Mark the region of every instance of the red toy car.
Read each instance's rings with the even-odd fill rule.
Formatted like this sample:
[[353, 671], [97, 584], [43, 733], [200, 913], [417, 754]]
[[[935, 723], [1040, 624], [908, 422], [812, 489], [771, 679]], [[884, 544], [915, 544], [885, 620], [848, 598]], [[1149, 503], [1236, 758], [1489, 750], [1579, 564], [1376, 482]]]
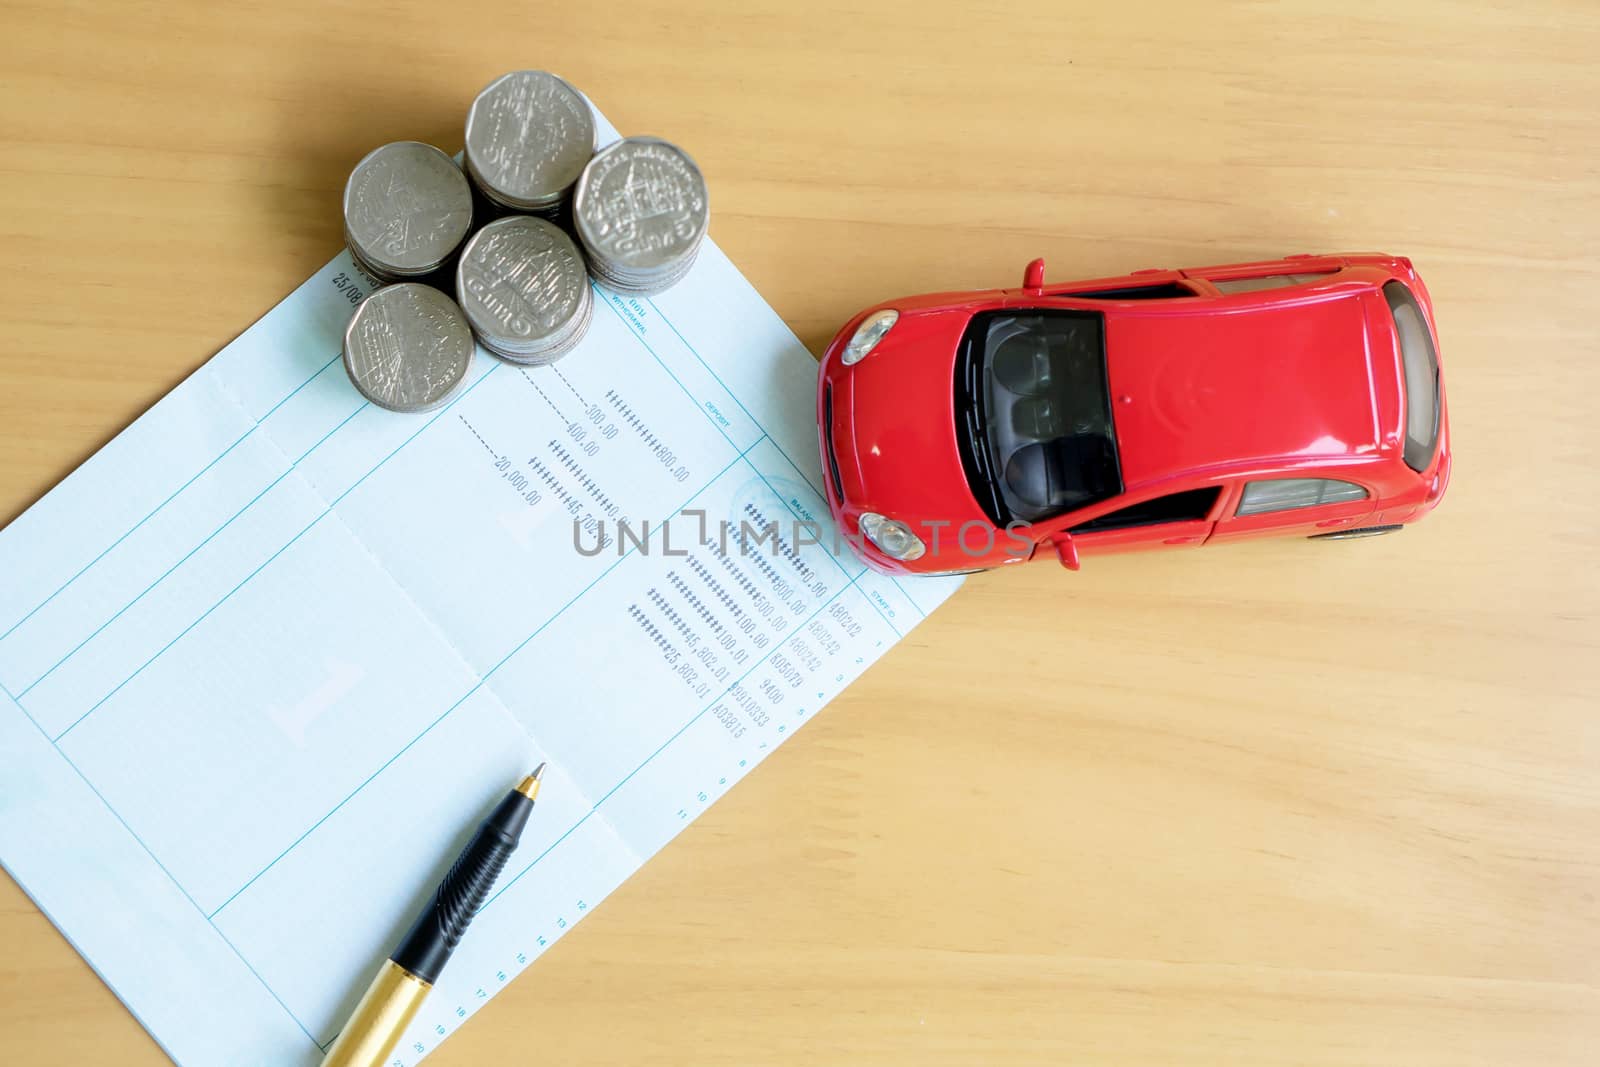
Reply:
[[1046, 286], [1042, 259], [1028, 265], [1021, 289], [927, 295], [878, 305], [853, 318], [830, 344], [819, 369], [818, 419], [828, 501], [837, 524], [870, 566], [889, 573], [928, 574], [981, 569], [1049, 554], [1076, 570], [1080, 555], [1278, 535], [1347, 538], [1391, 532], [1429, 512], [1444, 492], [1451, 471], [1447, 423], [1430, 299], [1409, 259], [1379, 254], [1312, 256], [1182, 271], [1148, 270], [1117, 278]]

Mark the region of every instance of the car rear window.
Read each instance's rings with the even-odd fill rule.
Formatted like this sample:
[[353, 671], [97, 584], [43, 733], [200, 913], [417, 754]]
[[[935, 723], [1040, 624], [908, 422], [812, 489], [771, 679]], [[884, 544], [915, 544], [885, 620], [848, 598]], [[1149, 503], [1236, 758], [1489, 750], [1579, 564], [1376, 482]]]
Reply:
[[1395, 325], [1401, 351], [1406, 399], [1404, 460], [1412, 469], [1421, 472], [1431, 464], [1437, 447], [1439, 424], [1439, 371], [1437, 355], [1426, 318], [1408, 287], [1396, 280], [1385, 284], [1384, 291]]

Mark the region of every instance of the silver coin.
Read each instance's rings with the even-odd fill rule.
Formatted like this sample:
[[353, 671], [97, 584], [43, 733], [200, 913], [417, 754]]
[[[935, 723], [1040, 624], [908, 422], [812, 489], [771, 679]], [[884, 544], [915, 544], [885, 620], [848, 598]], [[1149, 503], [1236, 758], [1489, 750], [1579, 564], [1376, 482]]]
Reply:
[[376, 276], [387, 280], [424, 275], [439, 268], [466, 236], [472, 222], [472, 198], [467, 179], [455, 162], [439, 149], [416, 141], [386, 144], [365, 156], [353, 170], [345, 186], [343, 207], [346, 238], [354, 258]]
[[581, 252], [569, 236], [550, 222], [529, 216], [509, 216], [486, 225], [466, 243], [457, 266], [457, 290], [464, 314], [485, 349], [514, 362], [548, 362], [570, 350], [585, 333], [592, 313], [592, 297]]
[[619, 141], [596, 153], [579, 179], [574, 195], [574, 224], [597, 277], [611, 288], [629, 292], [657, 292], [680, 280], [692, 265], [709, 225], [708, 193], [703, 176], [691, 158], [678, 147], [656, 138], [634, 137]]
[[594, 304], [592, 296], [586, 295], [582, 305], [569, 330], [559, 339], [544, 347], [534, 351], [520, 351], [516, 349], [491, 347], [480, 337], [480, 341], [491, 354], [505, 362], [523, 366], [543, 366], [557, 361], [575, 348], [587, 332], [593, 315]]
[[466, 119], [464, 160], [468, 171], [488, 198], [507, 207], [524, 210], [552, 210], [576, 180], [594, 151], [594, 124], [589, 105], [573, 87], [555, 75], [540, 71], [520, 71], [507, 74], [488, 85], [476, 98]]
[[590, 266], [591, 272], [600, 283], [616, 292], [632, 294], [647, 294], [659, 292], [671, 287], [684, 277], [694, 265], [698, 252], [697, 248], [668, 271], [649, 274], [639, 274], [611, 268], [599, 259], [591, 258]]
[[464, 382], [474, 350], [471, 330], [460, 309], [447, 295], [429, 286], [410, 282], [386, 286], [367, 297], [358, 307], [344, 334], [343, 363], [357, 390], [374, 405], [393, 411], [409, 413], [429, 411], [444, 405]]

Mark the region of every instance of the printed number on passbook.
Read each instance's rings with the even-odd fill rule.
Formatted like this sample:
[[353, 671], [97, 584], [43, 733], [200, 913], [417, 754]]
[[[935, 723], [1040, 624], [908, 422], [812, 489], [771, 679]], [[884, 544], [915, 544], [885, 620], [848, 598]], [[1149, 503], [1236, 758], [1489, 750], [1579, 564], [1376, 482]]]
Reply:
[[366, 287], [343, 272], [339, 272], [332, 281], [333, 286], [348, 299], [352, 306], [359, 304], [366, 294]]

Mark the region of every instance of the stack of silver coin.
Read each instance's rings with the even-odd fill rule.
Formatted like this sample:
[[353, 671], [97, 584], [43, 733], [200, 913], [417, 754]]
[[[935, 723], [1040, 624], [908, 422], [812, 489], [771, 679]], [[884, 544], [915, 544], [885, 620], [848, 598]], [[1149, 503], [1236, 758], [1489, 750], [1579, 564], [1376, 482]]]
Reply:
[[412, 141], [390, 143], [371, 152], [358, 163], [346, 183], [343, 202], [345, 239], [355, 262], [375, 278], [389, 282], [425, 276], [441, 268], [468, 235], [472, 220], [472, 196], [467, 180], [456, 163], [436, 147]]
[[693, 160], [677, 146], [656, 138], [630, 136], [597, 152], [579, 176], [573, 202], [573, 222], [596, 279], [616, 292], [649, 295], [663, 291], [682, 279], [693, 265], [709, 223], [708, 196], [704, 178]]
[[544, 71], [518, 71], [502, 76], [483, 90], [471, 105], [466, 122], [464, 157], [467, 171], [488, 200], [513, 211], [552, 214], [560, 208], [565, 197], [594, 153], [595, 132], [592, 113], [586, 100], [565, 80]]
[[457, 269], [457, 293], [466, 317], [482, 345], [500, 358], [523, 366], [551, 363], [575, 347], [587, 330], [593, 315], [593, 298], [581, 253], [570, 237], [553, 223], [529, 216], [508, 216], [484, 226], [464, 247]]
[[343, 358], [346, 371], [359, 392], [371, 403], [392, 411], [407, 413], [431, 411], [447, 403], [465, 380], [474, 349], [472, 331], [455, 302], [438, 290], [422, 283], [408, 282], [384, 287], [363, 300], [344, 333]]
[[[387, 285], [358, 306], [344, 337], [344, 365], [357, 390], [375, 405], [401, 412], [427, 411], [447, 403], [465, 380], [476, 338], [492, 355], [519, 365], [542, 365], [560, 358], [582, 341], [594, 314], [590, 275], [613, 292], [655, 294], [683, 279], [694, 263], [709, 222], [707, 186], [695, 162], [677, 146], [652, 137], [628, 137], [596, 153], [594, 118], [587, 102], [568, 82], [544, 71], [516, 71], [491, 82], [475, 99], [466, 118], [464, 169], [435, 147], [411, 141], [383, 145], [360, 160], [346, 184], [343, 203], [345, 237], [355, 264]], [[486, 199], [476, 203], [480, 214], [512, 212], [474, 232], [474, 186]], [[542, 216], [568, 218], [578, 240]]]

